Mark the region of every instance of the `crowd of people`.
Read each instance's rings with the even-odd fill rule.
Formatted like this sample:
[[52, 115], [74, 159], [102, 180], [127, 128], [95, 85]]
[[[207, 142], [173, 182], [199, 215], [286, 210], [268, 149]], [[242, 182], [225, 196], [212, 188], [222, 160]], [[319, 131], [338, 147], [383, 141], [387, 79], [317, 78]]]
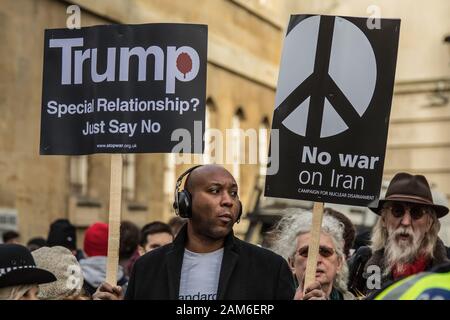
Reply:
[[[51, 224], [47, 239], [37, 237], [29, 240], [26, 246], [20, 245], [20, 234], [14, 230], [3, 233], [3, 244], [0, 244], [0, 299], [9, 300], [90, 300], [98, 287], [105, 281], [106, 273], [108, 242], [108, 224], [97, 222], [88, 227], [85, 232], [82, 250], [77, 247], [76, 228], [66, 219], [58, 219]], [[180, 225], [186, 223], [185, 219], [174, 217], [168, 224], [158, 221], [150, 223], [140, 229], [133, 223], [129, 221], [122, 221], [120, 231], [119, 263], [117, 278], [117, 284], [126, 290], [133, 264], [142, 255], [164, 245], [171, 243]]]
[[[392, 179], [385, 196], [372, 211], [379, 217], [371, 233], [370, 243], [352, 251], [358, 234], [350, 219], [339, 212], [326, 207], [322, 221], [315, 279], [311, 284], [305, 286], [305, 272], [308, 258], [312, 224], [312, 212], [289, 209], [282, 213], [282, 218], [272, 232], [273, 240], [270, 249], [245, 242], [234, 236], [233, 227], [240, 220], [243, 210], [238, 194], [238, 186], [232, 175], [223, 166], [205, 165], [191, 168], [179, 177], [176, 184], [174, 208], [177, 215], [168, 224], [158, 221], [150, 222], [140, 229], [132, 222], [122, 221], [120, 231], [119, 263], [116, 284], [105, 283], [108, 245], [108, 225], [100, 222], [94, 223], [85, 232], [82, 250], [76, 247], [76, 228], [66, 219], [59, 219], [51, 224], [47, 239], [33, 238], [24, 246], [19, 244], [20, 235], [13, 231], [5, 233], [0, 248], [0, 299], [85, 300], [153, 299], [192, 300], [240, 299], [251, 300], [292, 300], [425, 299], [450, 299], [450, 265], [448, 249], [439, 237], [440, 219], [448, 213], [449, 208], [434, 203], [428, 182], [424, 176], [399, 173]], [[184, 189], [180, 189], [184, 177]]]

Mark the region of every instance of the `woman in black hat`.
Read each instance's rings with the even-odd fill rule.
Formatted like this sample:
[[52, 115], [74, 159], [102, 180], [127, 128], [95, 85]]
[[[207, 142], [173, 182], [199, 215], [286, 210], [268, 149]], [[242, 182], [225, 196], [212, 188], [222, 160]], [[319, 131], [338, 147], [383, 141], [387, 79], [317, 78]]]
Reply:
[[31, 254], [26, 247], [15, 244], [2, 244], [0, 247], [0, 300], [37, 300], [38, 286], [40, 284], [56, 281], [56, 277], [50, 272], [36, 267], [36, 264]]

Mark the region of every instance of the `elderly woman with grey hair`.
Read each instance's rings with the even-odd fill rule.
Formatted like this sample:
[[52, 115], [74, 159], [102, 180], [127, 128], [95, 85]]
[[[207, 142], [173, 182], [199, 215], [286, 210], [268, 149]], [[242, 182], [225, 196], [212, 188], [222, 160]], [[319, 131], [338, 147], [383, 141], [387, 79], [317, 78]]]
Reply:
[[308, 255], [308, 248], [309, 240], [311, 236], [312, 216], [312, 212], [300, 212], [294, 209], [288, 209], [286, 213], [277, 226], [276, 235], [276, 239], [272, 248], [275, 252], [287, 259], [299, 284], [295, 298], [299, 300], [351, 300], [355, 297], [347, 290], [348, 268], [343, 250], [344, 244], [343, 235], [344, 227], [342, 223], [334, 217], [326, 214], [323, 217], [318, 259], [317, 264], [316, 281], [307, 288], [303, 288], [306, 267]]

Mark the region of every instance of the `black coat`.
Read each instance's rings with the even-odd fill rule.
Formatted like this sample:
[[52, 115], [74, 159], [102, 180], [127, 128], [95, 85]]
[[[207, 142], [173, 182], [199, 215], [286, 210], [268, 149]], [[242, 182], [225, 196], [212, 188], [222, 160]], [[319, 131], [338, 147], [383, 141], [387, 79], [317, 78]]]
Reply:
[[[224, 251], [219, 280], [217, 296], [217, 300], [250, 300], [257, 299], [266, 300], [270, 299], [289, 300], [294, 297], [295, 291], [293, 275], [286, 261], [280, 256], [270, 251], [242, 241], [235, 237], [232, 232], [225, 239]], [[137, 260], [133, 268], [126, 293], [125, 299], [138, 299], [173, 300], [178, 299], [182, 264], [187, 233], [187, 229], [185, 225], [173, 243], [149, 252]]]

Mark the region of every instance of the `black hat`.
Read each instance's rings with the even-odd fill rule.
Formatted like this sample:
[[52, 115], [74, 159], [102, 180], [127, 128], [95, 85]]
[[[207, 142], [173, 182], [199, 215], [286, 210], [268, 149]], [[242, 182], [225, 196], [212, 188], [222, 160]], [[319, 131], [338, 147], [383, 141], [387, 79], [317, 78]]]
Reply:
[[35, 284], [41, 284], [56, 281], [56, 277], [50, 272], [36, 267], [36, 264], [31, 254], [27, 248], [23, 246], [15, 244], [0, 244], [0, 288], [20, 285]]
[[377, 208], [369, 208], [379, 215], [381, 209], [385, 202], [389, 201], [398, 202], [407, 202], [427, 205], [433, 208], [436, 212], [438, 219], [444, 216], [449, 212], [449, 208], [441, 205], [434, 204], [430, 187], [426, 178], [422, 175], [411, 175], [411, 174], [402, 172], [395, 175], [391, 181], [386, 192], [385, 199], [380, 200]]
[[67, 248], [71, 250], [76, 250], [76, 231], [74, 226], [66, 219], [59, 219], [50, 224], [50, 229], [47, 240], [47, 245], [51, 247], [54, 246], [62, 246]]

